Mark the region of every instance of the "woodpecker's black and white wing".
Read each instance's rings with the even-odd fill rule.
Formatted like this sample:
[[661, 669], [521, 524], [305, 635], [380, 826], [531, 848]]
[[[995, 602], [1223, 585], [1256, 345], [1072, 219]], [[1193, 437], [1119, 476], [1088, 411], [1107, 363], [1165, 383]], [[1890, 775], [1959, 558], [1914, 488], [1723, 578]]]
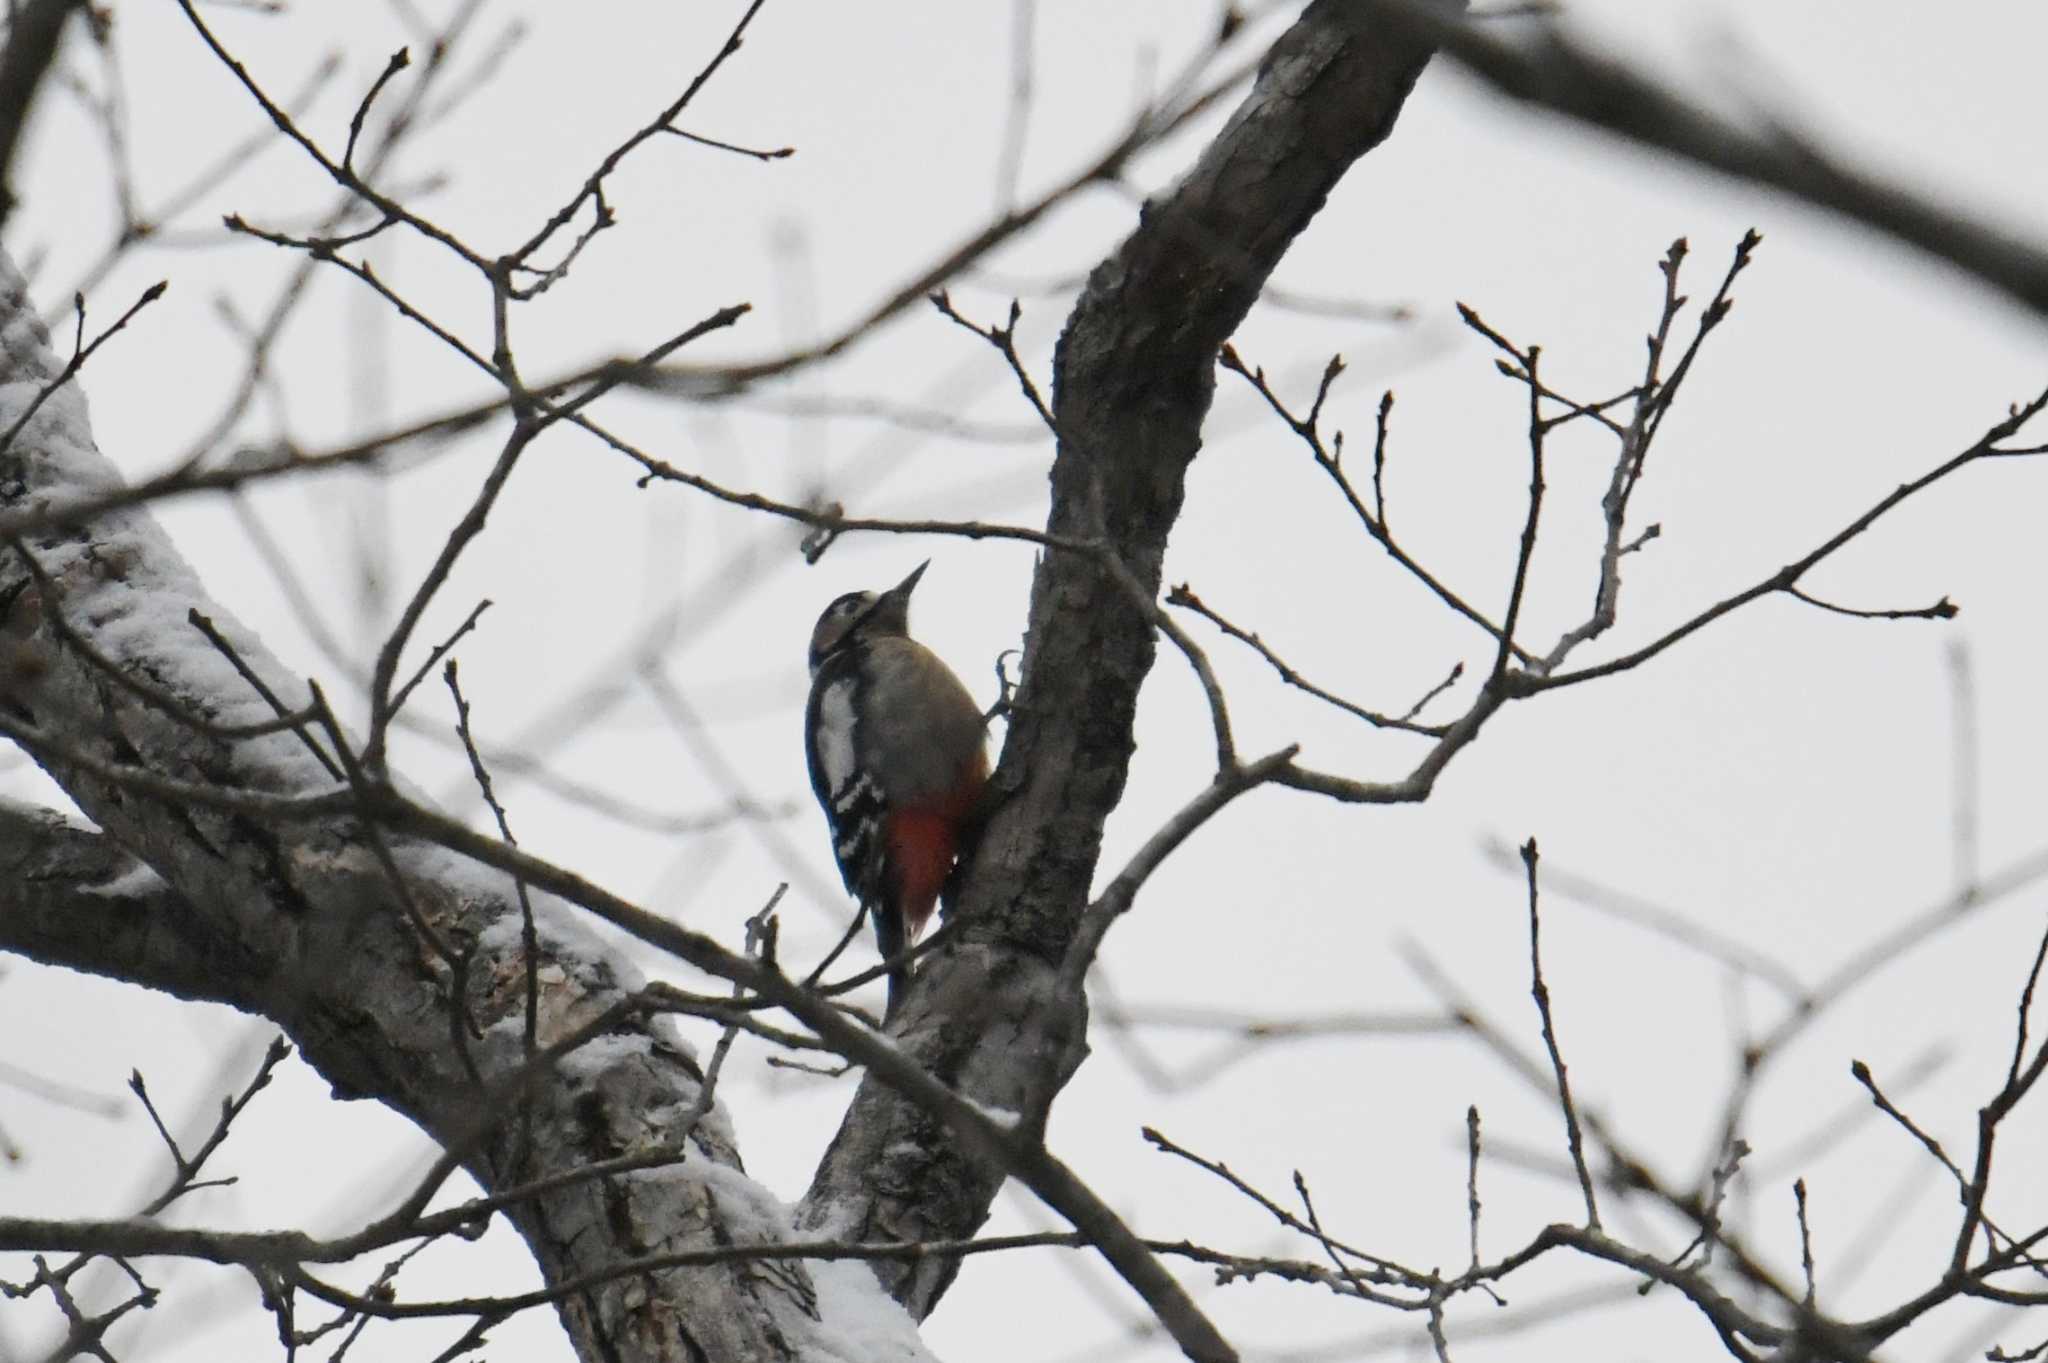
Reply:
[[850, 651], [829, 656], [814, 677], [807, 706], [808, 764], [812, 787], [831, 825], [835, 855], [847, 890], [864, 904], [875, 906], [882, 889], [885, 796], [862, 759], [857, 719], [860, 676], [856, 658]]

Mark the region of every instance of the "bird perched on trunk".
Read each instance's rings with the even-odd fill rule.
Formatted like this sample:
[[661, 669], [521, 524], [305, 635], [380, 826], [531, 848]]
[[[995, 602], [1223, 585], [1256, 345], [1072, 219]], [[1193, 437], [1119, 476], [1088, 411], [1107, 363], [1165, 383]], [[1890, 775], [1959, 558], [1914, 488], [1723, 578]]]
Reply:
[[[888, 591], [845, 593], [819, 615], [808, 650], [811, 678], [805, 733], [810, 779], [832, 830], [834, 851], [846, 887], [872, 916], [880, 953], [886, 962], [903, 954], [931, 914], [975, 815], [989, 771], [984, 742], [984, 716], [963, 684], [938, 657], [908, 636], [908, 601], [929, 560]], [[890, 971], [888, 1010], [893, 1013], [909, 980], [907, 964]]]

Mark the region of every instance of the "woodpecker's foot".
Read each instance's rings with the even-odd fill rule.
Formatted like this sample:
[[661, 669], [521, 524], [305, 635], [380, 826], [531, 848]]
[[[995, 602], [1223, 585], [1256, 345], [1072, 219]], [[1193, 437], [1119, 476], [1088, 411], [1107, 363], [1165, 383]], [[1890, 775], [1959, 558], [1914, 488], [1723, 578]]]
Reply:
[[995, 670], [998, 681], [998, 698], [983, 715], [984, 727], [999, 717], [1007, 720], [1012, 711], [1012, 701], [1017, 684], [1008, 676], [1005, 660], [1014, 655], [1021, 657], [1021, 649], [1006, 649], [999, 654], [995, 664]]

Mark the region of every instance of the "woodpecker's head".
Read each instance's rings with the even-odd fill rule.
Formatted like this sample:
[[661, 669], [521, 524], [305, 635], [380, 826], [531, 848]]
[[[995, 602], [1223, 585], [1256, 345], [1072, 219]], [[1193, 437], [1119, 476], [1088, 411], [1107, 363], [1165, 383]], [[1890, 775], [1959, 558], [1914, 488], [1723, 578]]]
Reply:
[[928, 559], [896, 586], [884, 592], [853, 592], [840, 596], [825, 609], [815, 625], [809, 649], [809, 670], [814, 676], [828, 656], [865, 638], [907, 635], [909, 598], [929, 563]]

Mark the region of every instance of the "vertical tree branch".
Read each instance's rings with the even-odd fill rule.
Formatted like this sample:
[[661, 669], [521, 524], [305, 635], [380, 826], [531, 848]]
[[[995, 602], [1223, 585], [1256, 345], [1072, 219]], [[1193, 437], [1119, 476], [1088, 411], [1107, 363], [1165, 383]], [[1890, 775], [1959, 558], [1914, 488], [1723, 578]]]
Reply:
[[[1212, 397], [1217, 353], [1249, 309], [1275, 265], [1348, 168], [1389, 133], [1430, 52], [1425, 44], [1371, 24], [1362, 4], [1315, 0], [1268, 54], [1246, 99], [1179, 184], [1147, 205], [1134, 232], [1092, 273], [1056, 351], [1053, 408], [1060, 442], [1052, 473], [1052, 534], [1104, 543], [1148, 595], [1158, 593], [1165, 549]], [[898, 1045], [975, 1102], [1027, 1114], [1049, 1102], [1085, 1054], [1085, 1004], [1058, 998], [1054, 976], [1086, 908], [1105, 819], [1121, 798], [1129, 764], [1137, 692], [1154, 659], [1154, 618], [1094, 555], [1050, 552], [1034, 580], [1022, 676], [993, 790], [997, 803], [949, 912], [960, 916], [961, 935], [923, 967], [897, 1020]], [[1001, 1175], [942, 1140], [930, 1120], [881, 1083], [866, 1080], [817, 1172], [800, 1215], [807, 1225], [858, 1238], [944, 1238], [969, 1234], [984, 1220]], [[885, 1284], [919, 1317], [931, 1310], [958, 1265], [935, 1262], [876, 1264]]]

